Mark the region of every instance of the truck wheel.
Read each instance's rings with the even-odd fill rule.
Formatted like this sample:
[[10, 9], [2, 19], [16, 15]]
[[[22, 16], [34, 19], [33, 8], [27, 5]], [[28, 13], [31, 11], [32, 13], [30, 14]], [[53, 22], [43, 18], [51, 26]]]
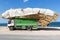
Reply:
[[11, 26], [10, 25], [9, 30], [13, 31], [14, 29], [15, 28]]
[[26, 30], [27, 29], [28, 30], [32, 30], [32, 27], [31, 26], [27, 26]]

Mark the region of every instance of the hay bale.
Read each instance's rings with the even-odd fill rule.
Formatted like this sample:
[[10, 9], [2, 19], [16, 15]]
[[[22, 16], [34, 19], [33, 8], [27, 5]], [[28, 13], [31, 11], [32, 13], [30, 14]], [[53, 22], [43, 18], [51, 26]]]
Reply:
[[44, 20], [40, 20], [41, 24], [41, 25], [43, 28], [47, 26], [49, 23], [49, 22]]
[[47, 22], [51, 22], [53, 20], [53, 16], [46, 16], [44, 20], [49, 21]]
[[53, 18], [55, 21], [58, 17], [58, 14], [56, 12], [53, 16]]

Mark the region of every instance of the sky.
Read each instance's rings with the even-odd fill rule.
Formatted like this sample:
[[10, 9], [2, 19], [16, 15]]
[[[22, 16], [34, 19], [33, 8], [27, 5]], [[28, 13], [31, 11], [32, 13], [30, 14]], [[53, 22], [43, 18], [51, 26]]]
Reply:
[[[0, 0], [0, 14], [1, 14], [7, 10], [11, 8], [29, 8], [27, 7], [34, 8], [43, 8], [50, 9], [58, 13], [59, 16], [58, 17], [57, 21], [60, 21], [60, 0]], [[0, 18], [0, 23], [7, 23], [7, 19]]]

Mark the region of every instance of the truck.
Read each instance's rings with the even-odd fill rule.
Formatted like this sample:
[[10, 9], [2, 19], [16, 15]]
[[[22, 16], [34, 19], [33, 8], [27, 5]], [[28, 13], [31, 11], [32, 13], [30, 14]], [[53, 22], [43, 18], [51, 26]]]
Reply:
[[23, 29], [32, 30], [33, 29], [37, 29], [38, 24], [37, 23], [37, 19], [34, 19], [30, 18], [32, 19], [26, 18], [16, 18], [12, 19], [9, 19], [8, 23], [8, 27], [10, 30], [14, 30], [18, 28]]

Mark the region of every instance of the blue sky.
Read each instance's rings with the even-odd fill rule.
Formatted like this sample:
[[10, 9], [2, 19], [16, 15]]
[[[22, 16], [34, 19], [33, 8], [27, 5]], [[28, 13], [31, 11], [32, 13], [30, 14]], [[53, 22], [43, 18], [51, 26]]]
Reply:
[[[58, 19], [56, 20], [59, 21], [60, 21], [60, 0], [0, 0], [0, 14], [1, 14], [7, 10], [11, 8], [25, 8], [29, 7], [34, 8], [45, 8], [50, 9], [58, 13], [59, 15]], [[7, 19], [0, 18], [0, 23], [7, 23]]]

